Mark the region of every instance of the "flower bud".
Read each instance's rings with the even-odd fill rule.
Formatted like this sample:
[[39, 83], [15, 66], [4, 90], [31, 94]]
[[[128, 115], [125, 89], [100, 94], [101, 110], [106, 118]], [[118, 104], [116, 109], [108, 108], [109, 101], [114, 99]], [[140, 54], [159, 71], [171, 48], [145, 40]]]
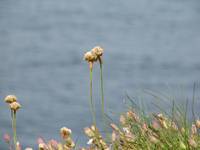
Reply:
[[90, 51], [88, 53], [87, 51], [84, 55], [84, 59], [89, 62], [93, 62], [97, 60], [97, 55], [94, 53]]
[[113, 130], [118, 131], [119, 131], [119, 128], [117, 127], [118, 126], [112, 123], [109, 125], [111, 126]]
[[18, 102], [14, 102], [10, 104], [8, 105], [10, 105], [10, 109], [14, 111], [16, 111], [21, 108], [21, 106]]
[[9, 104], [17, 101], [17, 97], [14, 95], [9, 95], [5, 97], [4, 101], [7, 103], [9, 103]]
[[60, 129], [60, 134], [63, 139], [64, 139], [68, 138], [71, 134], [72, 133], [71, 129], [64, 127]]
[[97, 57], [98, 57], [102, 56], [104, 51], [103, 48], [99, 47], [101, 46], [97, 46], [95, 47], [91, 50], [91, 51], [97, 55]]
[[85, 134], [89, 137], [91, 137], [95, 136], [94, 132], [89, 128], [88, 127], [84, 128], [84, 130]]

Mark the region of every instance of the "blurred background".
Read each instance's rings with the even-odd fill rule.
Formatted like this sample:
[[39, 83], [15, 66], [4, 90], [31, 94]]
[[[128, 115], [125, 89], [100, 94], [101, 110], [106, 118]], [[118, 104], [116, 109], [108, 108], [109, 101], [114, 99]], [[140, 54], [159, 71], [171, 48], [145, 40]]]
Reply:
[[[2, 139], [3, 133], [7, 132], [11, 134], [11, 128], [10, 113], [7, 105], [3, 102], [3, 98], [8, 94], [13, 94], [17, 95], [22, 106], [22, 108], [17, 115], [17, 121], [18, 137], [24, 147], [29, 146], [35, 147], [37, 137], [41, 136], [47, 139], [55, 138], [59, 140], [59, 129], [63, 126], [67, 126], [73, 130], [74, 139], [80, 144], [86, 143], [82, 129], [91, 124], [91, 118], [88, 101], [89, 95], [89, 73], [88, 64], [83, 61], [83, 54], [95, 46], [100, 45], [105, 49], [104, 60], [104, 70], [105, 96], [107, 113], [114, 119], [126, 108], [124, 101], [126, 95], [144, 97], [143, 91], [148, 90], [165, 93], [169, 96], [174, 94], [178, 103], [186, 97], [190, 100], [192, 96], [193, 85], [196, 81], [198, 91], [200, 72], [200, 0], [164, 0], [103, 0], [99, 1], [89, 0], [75, 0], [71, 1], [67, 0], [0, 0], [0, 111], [0, 148], [4, 150], [6, 146]], [[100, 108], [99, 67], [97, 64], [94, 69], [94, 91], [98, 121], [101, 122]], [[146, 106], [147, 104], [149, 110], [154, 110], [150, 97], [143, 100]], [[198, 92], [196, 98], [199, 99]]]

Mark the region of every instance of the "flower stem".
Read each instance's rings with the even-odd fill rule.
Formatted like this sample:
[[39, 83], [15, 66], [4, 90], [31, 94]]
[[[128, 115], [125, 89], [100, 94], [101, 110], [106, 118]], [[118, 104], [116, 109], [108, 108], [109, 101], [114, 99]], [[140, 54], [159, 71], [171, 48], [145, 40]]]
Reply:
[[92, 90], [93, 86], [92, 88], [92, 83], [93, 75], [92, 68], [90, 68], [90, 107], [92, 115], [93, 121], [93, 122], [96, 128], [96, 117], [94, 104], [93, 99]]
[[11, 114], [12, 112], [12, 121], [13, 135], [13, 139], [15, 150], [17, 145], [16, 146], [17, 143], [17, 139], [16, 126], [16, 111], [12, 111]]
[[108, 138], [108, 135], [107, 134], [108, 134], [106, 125], [106, 121], [105, 108], [104, 94], [104, 90], [103, 77], [103, 64], [101, 58], [99, 59], [100, 67], [100, 71], [101, 85], [101, 92], [102, 104], [101, 108], [102, 106], [102, 116], [104, 124], [105, 131], [106, 133], [106, 137]]

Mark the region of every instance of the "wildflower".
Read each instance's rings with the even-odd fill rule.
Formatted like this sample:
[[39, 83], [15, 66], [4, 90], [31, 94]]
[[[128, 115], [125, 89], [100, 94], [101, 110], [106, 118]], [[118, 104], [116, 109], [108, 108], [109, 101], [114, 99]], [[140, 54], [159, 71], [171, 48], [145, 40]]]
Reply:
[[38, 146], [39, 150], [46, 150], [47, 147], [45, 143], [40, 143]]
[[89, 128], [88, 127], [84, 128], [84, 130], [85, 134], [89, 137], [91, 137], [95, 136], [94, 132]]
[[194, 139], [190, 138], [188, 142], [191, 147], [196, 148], [197, 148], [197, 144]]
[[120, 120], [119, 120], [122, 125], [125, 125], [126, 123], [126, 119], [124, 115], [120, 115]]
[[163, 115], [164, 114], [159, 114], [158, 113], [157, 118], [161, 120], [165, 120], [165, 119]]
[[200, 128], [200, 120], [196, 120], [196, 126], [199, 130]]
[[198, 134], [197, 133], [197, 129], [195, 125], [193, 123], [191, 129], [191, 134], [194, 135]]
[[60, 134], [63, 139], [64, 139], [68, 138], [71, 134], [72, 133], [71, 129], [65, 128], [67, 127], [62, 127], [60, 130]]
[[139, 116], [138, 116], [132, 111], [128, 111], [127, 113], [127, 117], [134, 120], [135, 122], [139, 122], [140, 120], [139, 121]]
[[16, 112], [17, 110], [21, 108], [21, 106], [18, 102], [14, 102], [10, 104], [8, 105], [10, 105], [10, 109]]
[[9, 134], [5, 134], [4, 133], [3, 138], [6, 143], [10, 143], [11, 139], [10, 135]]
[[66, 139], [66, 143], [65, 146], [71, 149], [71, 148], [75, 147], [75, 144], [73, 140], [69, 137]]
[[114, 129], [112, 130], [119, 131], [119, 129], [115, 124], [111, 123], [110, 126]]
[[56, 140], [52, 139], [49, 141], [49, 145], [54, 149], [57, 149], [58, 147], [58, 142]]
[[9, 103], [9, 104], [17, 101], [17, 97], [14, 95], [9, 95], [5, 97], [4, 101], [7, 103]]
[[89, 62], [95, 62], [97, 59], [97, 55], [93, 52], [89, 51], [84, 54], [84, 59]]
[[159, 123], [155, 120], [153, 120], [152, 125], [152, 127], [156, 130], [158, 130], [160, 127]]
[[104, 51], [103, 48], [102, 48], [98, 46], [94, 47], [91, 51], [93, 53], [97, 56], [97, 60], [98, 59], [100, 64], [102, 65], [103, 64], [102, 57]]

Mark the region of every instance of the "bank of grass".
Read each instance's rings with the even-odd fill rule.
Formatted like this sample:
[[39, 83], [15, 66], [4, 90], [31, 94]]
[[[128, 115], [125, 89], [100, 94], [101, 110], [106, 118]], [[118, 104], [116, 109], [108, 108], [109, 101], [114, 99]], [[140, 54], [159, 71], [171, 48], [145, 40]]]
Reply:
[[[185, 107], [179, 107], [181, 106], [176, 104], [173, 100], [170, 113], [160, 109], [162, 111], [154, 114], [148, 114], [144, 113], [144, 109], [137, 106], [135, 102], [128, 97], [132, 105], [127, 111], [121, 114], [119, 118], [119, 122], [115, 125], [113, 122], [109, 123], [108, 118], [105, 113], [104, 91], [103, 86], [103, 61], [102, 57], [103, 53], [103, 49], [100, 47], [95, 47], [90, 51], [85, 54], [84, 59], [88, 62], [89, 66], [90, 79], [89, 83], [90, 87], [90, 98], [89, 100], [93, 121], [92, 125], [83, 129], [88, 139], [87, 146], [84, 148], [79, 147], [74, 141], [72, 137], [72, 132], [70, 128], [64, 127], [60, 129], [61, 140], [59, 141], [53, 139], [46, 141], [42, 138], [38, 138], [38, 150], [71, 150], [75, 149], [86, 150], [196, 150], [200, 149], [200, 138], [199, 134], [200, 124], [200, 120], [196, 119], [194, 108], [194, 96], [192, 102], [192, 120], [188, 118], [188, 99], [186, 102]], [[95, 62], [99, 62], [100, 66], [100, 74], [101, 98], [102, 106], [101, 104], [102, 115], [104, 127], [104, 131], [106, 131], [106, 136], [102, 136], [102, 134], [99, 130], [96, 121], [96, 115], [94, 106], [92, 80], [92, 75], [93, 67]], [[8, 146], [8, 150], [22, 150], [20, 143], [17, 139], [16, 116], [17, 112], [21, 107], [15, 95], [9, 95], [5, 98], [5, 102], [8, 103], [11, 111], [12, 126], [13, 130], [13, 134], [12, 138], [7, 134], [4, 135], [4, 139]], [[33, 150], [29, 146], [26, 150]], [[109, 125], [110, 129], [106, 126]]]
[[[188, 111], [187, 110], [188, 104], [184, 105], [186, 109], [179, 108], [182, 107], [173, 103], [170, 113], [165, 113], [163, 112], [155, 114], [144, 114], [143, 110], [133, 107], [131, 107], [125, 112], [120, 115], [118, 123], [109, 123], [112, 132], [108, 132], [108, 136], [103, 137], [98, 129], [94, 124], [88, 127], [84, 128], [84, 132], [88, 138], [87, 146], [81, 149], [74, 141], [72, 137], [72, 131], [68, 128], [64, 127], [60, 129], [61, 142], [53, 139], [46, 141], [42, 138], [38, 138], [38, 150], [71, 150], [75, 149], [86, 150], [196, 150], [200, 149], [200, 137], [199, 133], [200, 125], [200, 121], [197, 119], [191, 121], [187, 116]], [[17, 140], [16, 149], [9, 135], [5, 135], [4, 138], [5, 142], [7, 143], [10, 150], [21, 150], [20, 142]], [[26, 150], [31, 150], [31, 148], [26, 148]]]

